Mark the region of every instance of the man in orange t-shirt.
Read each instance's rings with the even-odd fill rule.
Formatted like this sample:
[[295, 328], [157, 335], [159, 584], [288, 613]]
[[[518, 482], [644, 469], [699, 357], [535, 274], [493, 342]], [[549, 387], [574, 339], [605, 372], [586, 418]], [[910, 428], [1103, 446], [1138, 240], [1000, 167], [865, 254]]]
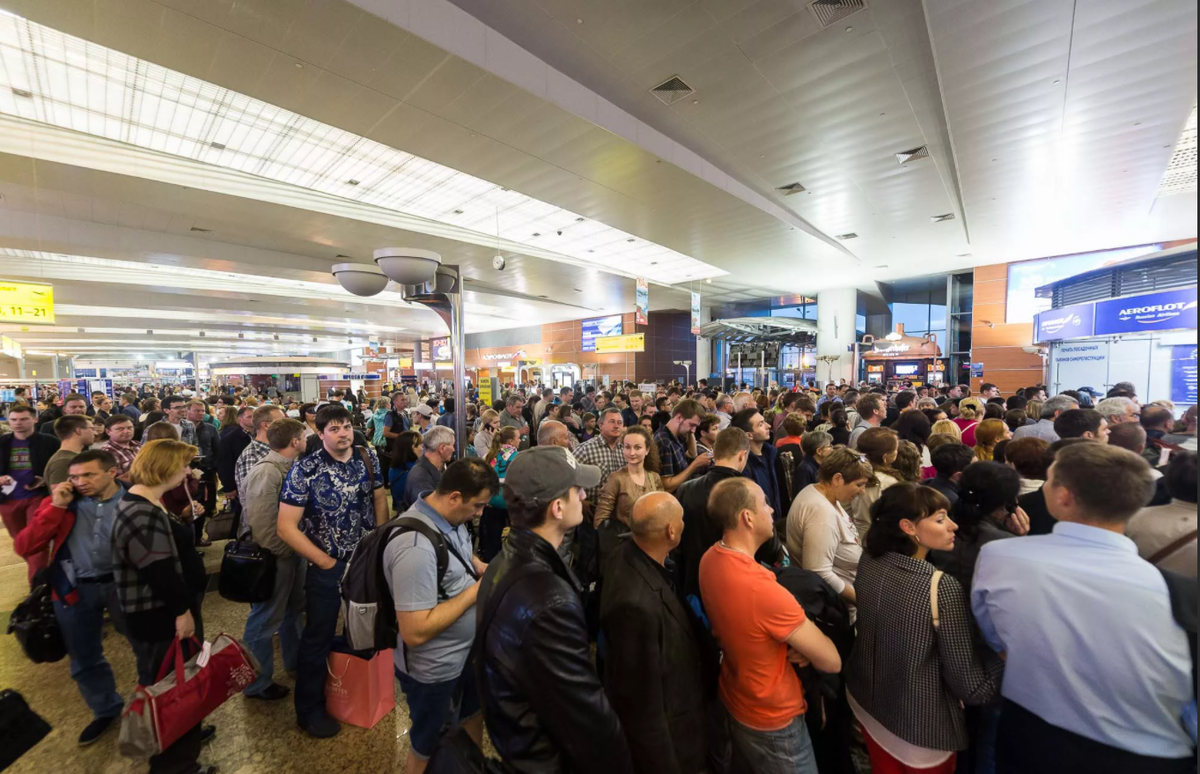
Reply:
[[814, 625], [807, 622], [803, 610], [769, 570], [754, 561], [754, 554], [773, 534], [773, 513], [760, 486], [748, 478], [732, 478], [719, 483], [709, 496], [708, 514], [723, 527], [723, 539], [706, 552], [700, 563], [699, 578], [703, 605], [724, 655], [719, 682], [720, 699], [733, 720], [730, 725], [735, 757], [756, 774], [818, 774], [804, 717], [806, 707], [800, 680], [789, 662], [813, 664], [820, 671], [838, 673], [842, 664], [834, 644]]

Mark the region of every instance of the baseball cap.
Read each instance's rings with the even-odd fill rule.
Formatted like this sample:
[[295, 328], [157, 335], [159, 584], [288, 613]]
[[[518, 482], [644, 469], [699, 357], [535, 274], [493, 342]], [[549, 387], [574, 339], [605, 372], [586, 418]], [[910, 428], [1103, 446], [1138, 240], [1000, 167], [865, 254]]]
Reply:
[[541, 508], [553, 500], [562, 496], [573, 487], [591, 488], [600, 484], [601, 472], [599, 467], [580, 463], [565, 448], [554, 446], [538, 446], [517, 454], [507, 468], [504, 486], [506, 499], [511, 503], [518, 503], [528, 508]]
[[420, 403], [413, 408], [413, 411], [427, 418], [432, 417], [433, 415], [433, 409], [426, 404]]

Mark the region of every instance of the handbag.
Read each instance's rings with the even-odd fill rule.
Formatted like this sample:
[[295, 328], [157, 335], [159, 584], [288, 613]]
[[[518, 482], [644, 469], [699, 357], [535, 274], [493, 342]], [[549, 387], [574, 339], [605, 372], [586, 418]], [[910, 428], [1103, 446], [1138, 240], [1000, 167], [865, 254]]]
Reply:
[[35, 663], [51, 663], [59, 661], [68, 654], [58, 621], [54, 611], [50, 584], [46, 582], [47, 574], [43, 571], [37, 576], [34, 587], [28, 596], [12, 611], [6, 633], [15, 634], [18, 642], [28, 658]]
[[395, 708], [395, 684], [392, 648], [373, 651], [352, 651], [344, 640], [336, 640], [327, 660], [327, 675], [325, 691], [327, 712], [337, 720], [364, 728], [372, 728]]
[[21, 694], [13, 690], [5, 689], [0, 692], [0, 737], [4, 742], [0, 747], [0, 771], [4, 770], [32, 748], [52, 730], [48, 723], [31, 709]]
[[237, 518], [230, 499], [225, 499], [220, 510], [209, 518], [205, 527], [207, 538], [211, 541], [220, 541], [232, 539], [235, 535], [237, 527]]
[[[150, 686], [138, 685], [123, 712], [118, 751], [124, 756], [137, 759], [146, 759], [167, 749], [229, 698], [245, 689], [257, 678], [260, 668], [254, 656], [234, 638], [222, 633], [213, 640], [209, 649], [207, 661], [200, 665], [200, 651], [185, 662], [182, 643], [178, 638], [174, 640], [161, 665], [156, 682]], [[199, 649], [202, 644], [193, 637], [189, 642]]]
[[271, 598], [274, 592], [276, 572], [276, 558], [273, 553], [249, 541], [230, 541], [225, 545], [219, 579], [219, 594], [224, 598], [234, 602], [251, 603], [265, 602]]

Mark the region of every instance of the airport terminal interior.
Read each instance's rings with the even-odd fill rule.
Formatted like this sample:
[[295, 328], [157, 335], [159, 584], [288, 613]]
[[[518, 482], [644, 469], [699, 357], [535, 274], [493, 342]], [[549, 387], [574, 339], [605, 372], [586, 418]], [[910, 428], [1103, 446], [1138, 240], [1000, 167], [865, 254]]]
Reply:
[[21, 774], [340, 774], [488, 772], [535, 774], [1120, 774], [1196, 771], [1197, 381], [1197, 2], [1180, 0], [0, 0], [0, 616], [0, 769]]

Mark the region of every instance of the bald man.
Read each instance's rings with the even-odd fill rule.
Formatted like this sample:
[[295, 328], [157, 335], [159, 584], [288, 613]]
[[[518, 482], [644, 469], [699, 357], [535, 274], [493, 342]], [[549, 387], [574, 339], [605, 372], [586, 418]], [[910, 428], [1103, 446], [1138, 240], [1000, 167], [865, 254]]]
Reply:
[[706, 754], [705, 712], [701, 652], [688, 615], [673, 588], [665, 564], [668, 554], [679, 545], [684, 528], [682, 507], [671, 494], [654, 491], [639, 498], [632, 511], [632, 538], [621, 543], [608, 560], [601, 594], [600, 623], [607, 646], [603, 678], [606, 691], [624, 729], [638, 774], [696, 774], [704, 770]]
[[571, 436], [570, 432], [564, 423], [556, 420], [544, 420], [539, 426], [537, 434], [537, 446], [557, 446], [569, 449]]

